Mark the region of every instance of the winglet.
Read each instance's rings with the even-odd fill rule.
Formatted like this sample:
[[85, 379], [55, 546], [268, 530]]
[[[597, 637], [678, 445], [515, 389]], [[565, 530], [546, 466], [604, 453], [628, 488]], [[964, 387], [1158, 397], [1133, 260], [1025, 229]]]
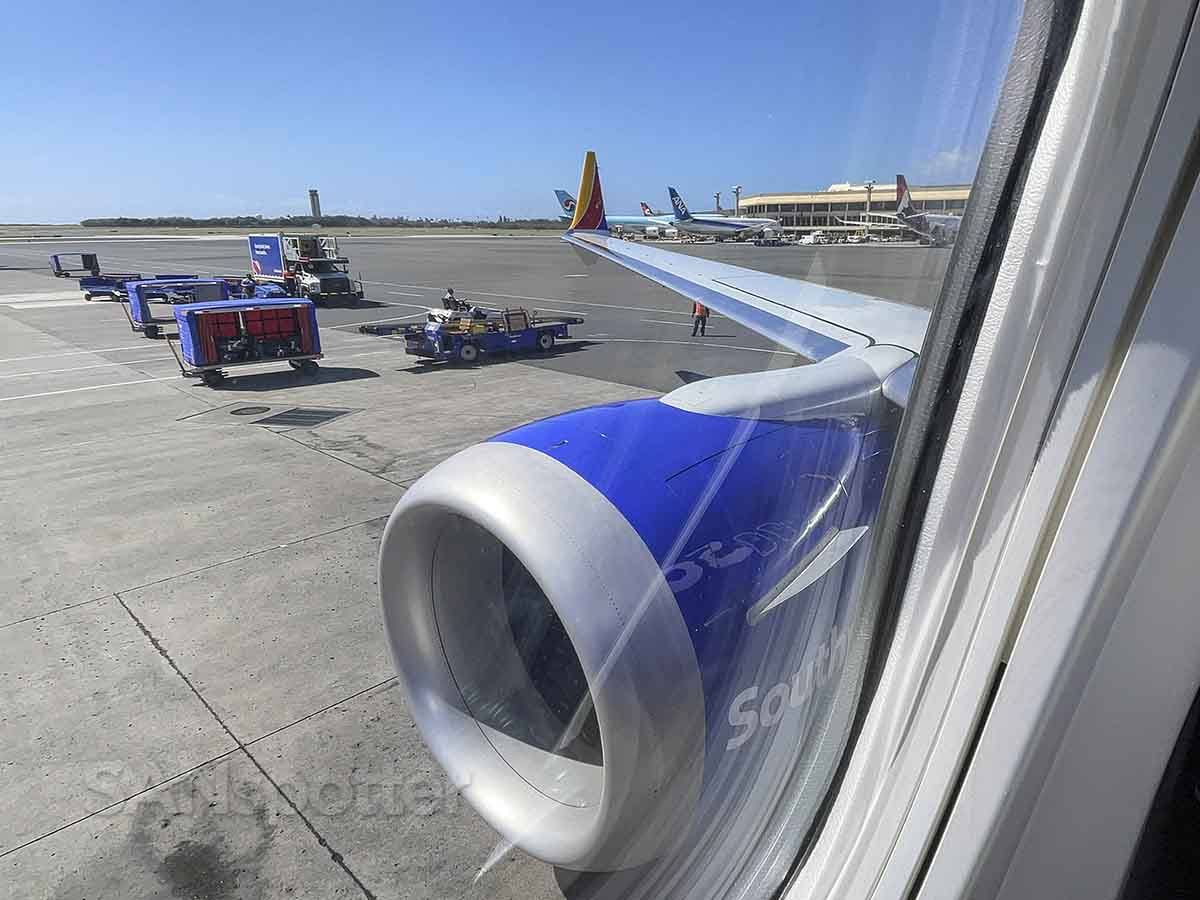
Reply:
[[568, 231], [584, 230], [599, 231], [608, 231], [595, 152], [588, 150], [585, 156], [578, 196], [573, 218]]

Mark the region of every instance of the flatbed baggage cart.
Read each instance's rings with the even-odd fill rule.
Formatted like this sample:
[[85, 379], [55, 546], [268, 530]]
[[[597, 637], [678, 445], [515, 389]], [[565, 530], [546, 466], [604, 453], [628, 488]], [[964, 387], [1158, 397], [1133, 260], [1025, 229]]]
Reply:
[[540, 318], [523, 307], [502, 310], [485, 318], [479, 318], [468, 314], [445, 321], [430, 321], [422, 325], [406, 325], [391, 332], [403, 335], [406, 353], [430, 361], [474, 363], [482, 356], [501, 352], [508, 353], [539, 351], [545, 353], [552, 351], [558, 339], [569, 338], [569, 326], [583, 323], [584, 319], [574, 317]]
[[52, 273], [55, 277], [78, 278], [86, 274], [93, 276], [101, 275], [101, 268], [98, 255], [94, 253], [58, 253], [50, 255], [49, 259]]
[[231, 296], [227, 283], [219, 279], [199, 279], [189, 275], [177, 278], [161, 278], [130, 281], [125, 283], [126, 302], [121, 305], [132, 330], [151, 338], [157, 337], [163, 325], [175, 323], [174, 317], [154, 317], [150, 304], [151, 299], [169, 303], [189, 303], [227, 300]]
[[278, 360], [303, 373], [312, 374], [318, 370], [318, 360], [323, 357], [314, 303], [306, 298], [244, 298], [175, 306], [174, 315], [178, 328], [178, 352], [170, 336], [167, 342], [184, 377], [200, 377], [207, 386], [215, 387], [224, 380], [226, 369]]
[[[129, 302], [129, 294], [128, 283], [134, 281], [159, 282], [169, 282], [213, 280], [217, 279], [201, 279], [197, 274], [177, 273], [157, 273], [150, 276], [139, 276], [135, 278], [128, 278], [120, 282], [112, 289], [110, 299], [122, 302]], [[165, 289], [161, 292], [149, 291], [147, 295], [148, 299], [168, 299]]]
[[142, 279], [142, 274], [133, 272], [104, 272], [97, 253], [58, 253], [50, 256], [50, 265], [52, 273], [55, 277], [76, 278], [85, 300], [90, 301], [97, 297], [114, 297], [126, 281]]
[[99, 297], [105, 297], [109, 299], [119, 299], [124, 293], [124, 284], [129, 281], [141, 280], [143, 276], [139, 273], [103, 273], [99, 274], [83, 276], [78, 279], [79, 285], [85, 300], [90, 301]]

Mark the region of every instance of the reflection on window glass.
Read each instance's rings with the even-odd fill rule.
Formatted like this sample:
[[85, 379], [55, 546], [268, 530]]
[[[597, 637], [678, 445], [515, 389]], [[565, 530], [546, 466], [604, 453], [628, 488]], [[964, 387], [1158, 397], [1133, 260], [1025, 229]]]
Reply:
[[[0, 196], [0, 221], [61, 224], [0, 226], [1, 447], [14, 459], [1, 501], [10, 533], [0, 620], [17, 683], [51, 687], [15, 697], [0, 854], [29, 894], [240, 896], [248, 891], [449, 897], [767, 897], [777, 890], [818, 819], [859, 703], [877, 611], [862, 600], [879, 507], [922, 342], [962, 223], [1021, 10], [1012, 0], [990, 4], [662, 5], [629, 10], [472, 3], [453, 17], [436, 8], [257, 6], [253, 10], [67, 7], [53, 28], [33, 9], [13, 10], [11, 120], [24, 123], [0, 151], [14, 188]], [[218, 63], [183, 64], [200, 47]]]

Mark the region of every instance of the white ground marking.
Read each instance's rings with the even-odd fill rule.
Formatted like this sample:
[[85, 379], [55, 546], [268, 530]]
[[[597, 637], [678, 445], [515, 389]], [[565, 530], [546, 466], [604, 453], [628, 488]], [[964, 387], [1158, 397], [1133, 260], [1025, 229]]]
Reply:
[[604, 342], [654, 344], [661, 344], [733, 350], [792, 356], [798, 355], [793, 351], [782, 349], [769, 349], [709, 343], [698, 340], [692, 341], [659, 340], [647, 339], [609, 338], [601, 340]]
[[[14, 373], [0, 374], [0, 379], [23, 377], [37, 378], [41, 376], [64, 375], [101, 368], [123, 366], [146, 363], [167, 363], [178, 365], [171, 356], [154, 357], [59, 369]], [[168, 376], [82, 387], [8, 397], [0, 397], [0, 402], [92, 390], [166, 380], [183, 377], [179, 375]], [[261, 362], [236, 366], [236, 372], [227, 376], [233, 378], [243, 373], [250, 374], [256, 371], [278, 366], [281, 360], [265, 360]], [[397, 352], [394, 348], [344, 354], [337, 352], [328, 353], [323, 357], [327, 361], [335, 361], [347, 358]], [[102, 351], [80, 351], [89, 353]]]
[[176, 375], [161, 377], [149, 378], [115, 383], [111, 383], [51, 391], [7, 397], [0, 397], [0, 403], [35, 398], [111, 388], [170, 380], [180, 377]]
[[568, 278], [586, 278], [590, 276], [587, 274], [566, 274], [561, 277]]
[[111, 367], [125, 366], [134, 364], [158, 362], [174, 364], [174, 360], [169, 356], [160, 356], [158, 357], [150, 357], [124, 361], [73, 367], [68, 368], [27, 372], [0, 374], [0, 379], [23, 377], [32, 377], [51, 374], [68, 373]]
[[[463, 289], [464, 294], [476, 294], [482, 296], [487, 296], [547, 303], [568, 303], [578, 306], [592, 307], [659, 314], [666, 314], [691, 316], [688, 312], [675, 312], [667, 309], [637, 307], [603, 303], [586, 302], [574, 299], [540, 297], [492, 292], [470, 289]], [[369, 281], [364, 280], [364, 284], [369, 284], [396, 287], [405, 287], [426, 290], [440, 290], [434, 287], [422, 285]]]
[[80, 297], [73, 299], [50, 300], [38, 302], [23, 301], [19, 303], [0, 303], [2, 305], [15, 310], [21, 310], [62, 307], [69, 306], [91, 306], [89, 302]]
[[137, 345], [117, 347], [102, 348], [35, 355], [0, 359], [0, 364], [12, 362], [80, 355], [86, 355], [107, 352], [128, 352], [145, 349], [147, 344], [143, 343]]
[[359, 322], [346, 323], [327, 327], [332, 328], [356, 328], [362, 325], [379, 324], [390, 322], [401, 321], [408, 319], [424, 318], [425, 313], [416, 313], [412, 314]]
[[583, 317], [585, 317], [590, 314], [581, 311], [548, 307], [539, 307], [537, 311], [540, 312], [546, 312]]
[[80, 290], [67, 291], [32, 292], [0, 295], [0, 304], [6, 305], [21, 304], [49, 301], [73, 300], [84, 302]]

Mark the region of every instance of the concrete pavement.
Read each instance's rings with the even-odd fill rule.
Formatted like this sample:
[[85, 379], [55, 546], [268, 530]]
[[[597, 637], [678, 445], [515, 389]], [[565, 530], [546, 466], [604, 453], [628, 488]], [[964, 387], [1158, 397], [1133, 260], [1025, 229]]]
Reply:
[[[274, 364], [240, 371], [215, 391], [180, 376], [164, 343], [133, 335], [116, 304], [83, 302], [43, 271], [46, 246], [0, 244], [0, 626], [0, 875], [10, 897], [561, 897], [551, 869], [514, 851], [476, 882], [476, 873], [498, 838], [466, 805], [425, 750], [398, 691], [379, 619], [375, 566], [380, 530], [404, 488], [443, 458], [498, 431], [578, 406], [651, 396], [697, 377], [802, 363], [728, 321], [713, 320], [706, 341], [690, 341], [686, 304], [669, 292], [608, 267], [584, 267], [555, 240], [347, 241], [347, 250], [368, 277], [372, 306], [320, 312], [327, 360], [311, 380]], [[411, 364], [396, 342], [357, 333], [360, 320], [414, 314], [452, 284], [469, 297], [586, 313], [580, 344], [550, 358], [431, 370]], [[238, 272], [241, 243], [203, 242], [101, 244], [101, 258], [115, 265]], [[890, 290], [913, 293], [932, 280], [937, 260], [926, 251], [888, 257], [871, 247], [839, 278], [871, 280], [870, 261], [893, 273]], [[318, 427], [269, 427], [253, 423], [299, 406], [345, 413]], [[813, 266], [815, 257], [777, 257], [778, 264]]]

